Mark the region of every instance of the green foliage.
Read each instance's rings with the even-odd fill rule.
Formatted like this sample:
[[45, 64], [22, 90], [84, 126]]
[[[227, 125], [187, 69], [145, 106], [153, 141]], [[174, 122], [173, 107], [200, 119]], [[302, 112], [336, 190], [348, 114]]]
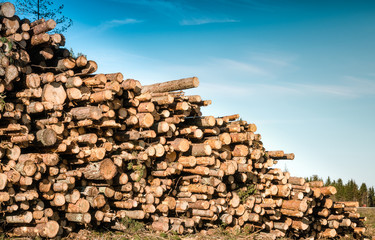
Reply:
[[249, 197], [255, 194], [256, 193], [256, 189], [254, 185], [250, 184], [245, 187], [241, 188], [237, 191], [237, 193], [240, 198], [241, 203], [245, 203]]
[[132, 161], [130, 161], [127, 166], [127, 170], [132, 170], [133, 169], [133, 165], [134, 165]]
[[3, 110], [5, 106], [5, 100], [4, 100], [6, 97], [5, 93], [0, 93], [0, 111], [4, 111]]
[[76, 59], [77, 58], [80, 56], [83, 56], [87, 58], [87, 55], [84, 54], [80, 52], [76, 53], [74, 52], [72, 48], [70, 48], [69, 53], [70, 51], [70, 56]]
[[145, 227], [144, 223], [141, 222], [130, 218], [129, 217], [125, 217], [121, 219], [121, 224], [123, 224], [129, 231], [133, 232], [137, 232], [145, 229]]
[[138, 182], [141, 180], [144, 174], [144, 170], [147, 168], [142, 164], [138, 164], [132, 161], [130, 161], [127, 166], [127, 170], [132, 170], [138, 174], [138, 178], [135, 180]]
[[5, 52], [9, 52], [13, 47], [13, 41], [5, 37], [0, 37], [0, 40], [2, 43], [7, 45], [7, 49], [6, 47], [7, 51]]
[[361, 187], [359, 188], [358, 197], [363, 204], [368, 205], [367, 192], [368, 191], [367, 187], [365, 183], [362, 183]]
[[374, 207], [375, 205], [375, 194], [374, 187], [370, 187], [368, 191], [368, 206], [370, 207]]
[[175, 231], [170, 231], [170, 233], [169, 234], [165, 233], [160, 233], [160, 237], [162, 237], [166, 239], [173, 240], [179, 240], [181, 239]]
[[325, 186], [330, 186], [332, 183], [330, 178], [329, 175], [325, 183]]
[[141, 164], [139, 165], [137, 165], [134, 170], [138, 173], [138, 178], [135, 180], [138, 182], [141, 180], [144, 174], [145, 166]]
[[73, 21], [69, 18], [63, 15], [62, 12], [64, 8], [63, 4], [59, 5], [55, 5], [56, 1], [40, 0], [16, 0], [16, 6], [21, 16], [28, 18], [32, 21], [43, 18], [47, 20], [52, 19], [56, 21], [57, 27], [50, 32], [55, 33], [62, 33], [67, 31], [67, 29], [73, 25]]
[[322, 177], [321, 179], [318, 175], [313, 175], [310, 177], [305, 178], [305, 179], [307, 182], [318, 181], [322, 181]]
[[168, 236], [168, 234], [163, 232], [162, 232], [158, 235], [163, 238], [167, 238]]

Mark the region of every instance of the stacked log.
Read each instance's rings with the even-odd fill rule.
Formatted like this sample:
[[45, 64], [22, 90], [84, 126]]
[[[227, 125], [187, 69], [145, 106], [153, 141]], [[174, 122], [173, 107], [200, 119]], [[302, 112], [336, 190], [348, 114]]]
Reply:
[[62, 236], [85, 227], [103, 227], [123, 230], [122, 219], [129, 218], [145, 222], [155, 231], [174, 231], [181, 234], [193, 232], [217, 225], [224, 225], [231, 230], [247, 229], [268, 232], [271, 236], [314, 237], [335, 237], [353, 233], [360, 237], [364, 234], [363, 220], [356, 211], [357, 202], [334, 202], [328, 197], [336, 192], [333, 187], [324, 187], [321, 182], [305, 183], [304, 178], [290, 177], [288, 173], [272, 167], [279, 160], [294, 159], [294, 154], [286, 154], [282, 151], [266, 151], [255, 124], [240, 120], [238, 114], [220, 117], [202, 116], [201, 108], [212, 103], [196, 95], [188, 96], [181, 90], [197, 87], [200, 81], [195, 77], [166, 82], [142, 87], [139, 81], [132, 79], [125, 79], [121, 73], [96, 74], [97, 64], [83, 56], [72, 58], [64, 47], [65, 39], [61, 34], [48, 34], [56, 25], [55, 21], [42, 19], [32, 22], [14, 16], [13, 5], [9, 3], [0, 4], [2, 51], [0, 74], [0, 93], [6, 95], [0, 117], [0, 197], [4, 228], [11, 236], [52, 238]]

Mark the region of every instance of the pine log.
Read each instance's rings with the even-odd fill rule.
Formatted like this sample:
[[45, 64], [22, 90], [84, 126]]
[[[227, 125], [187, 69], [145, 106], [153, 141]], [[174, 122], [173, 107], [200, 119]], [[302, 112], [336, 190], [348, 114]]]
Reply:
[[123, 74], [121, 73], [114, 73], [110, 74], [106, 74], [105, 77], [110, 81], [116, 81], [120, 83], [122, 83], [124, 78]]
[[42, 143], [43, 146], [52, 146], [56, 143], [57, 139], [57, 136], [55, 131], [51, 129], [47, 128], [48, 129], [43, 129], [38, 131], [36, 134], [36, 138], [38, 142]]
[[187, 152], [189, 150], [190, 146], [190, 142], [188, 140], [181, 138], [176, 138], [174, 141], [170, 142], [170, 143], [174, 150], [182, 152]]
[[68, 221], [80, 223], [85, 224], [87, 224], [91, 222], [91, 215], [88, 213], [65, 213], [65, 217]]
[[29, 223], [33, 220], [32, 213], [29, 211], [28, 211], [18, 215], [13, 215], [7, 216], [5, 217], [6, 221], [8, 224], [19, 223]]
[[108, 180], [113, 178], [117, 173], [117, 168], [115, 164], [109, 159], [105, 159], [105, 160], [98, 162], [92, 162], [88, 164], [85, 168], [81, 168], [80, 170], [83, 174], [86, 179], [101, 180]]
[[32, 73], [32, 74], [27, 75], [26, 78], [26, 86], [29, 88], [39, 88], [40, 84], [40, 76], [37, 74]]
[[332, 238], [336, 236], [337, 234], [336, 230], [334, 229], [326, 228], [328, 229], [323, 230], [325, 231], [321, 233], [321, 236], [325, 238]]
[[90, 208], [90, 204], [87, 200], [83, 198], [79, 198], [75, 203], [69, 203], [67, 207], [66, 211], [72, 213], [86, 213], [88, 212]]
[[76, 60], [76, 63], [77, 67], [82, 68], [80, 67], [84, 67], [86, 66], [88, 62], [85, 56], [84, 55], [80, 55]]
[[46, 223], [38, 224], [36, 227], [36, 229], [39, 235], [44, 238], [52, 238], [56, 237], [59, 231], [59, 224], [55, 221], [51, 220], [53, 221], [49, 221]]
[[31, 37], [31, 45], [35, 46], [40, 45], [46, 43], [50, 40], [50, 35], [46, 33], [40, 33], [42, 34], [34, 35]]
[[212, 149], [210, 145], [206, 144], [191, 144], [191, 145], [189, 153], [190, 154], [195, 157], [206, 156], [207, 156], [211, 155]]
[[145, 217], [145, 212], [141, 210], [119, 210], [121, 211], [117, 211], [117, 215], [119, 218], [123, 218], [127, 217], [133, 219], [144, 219]]
[[157, 93], [174, 91], [178, 90], [182, 90], [192, 88], [198, 87], [199, 83], [199, 82], [198, 78], [194, 77], [190, 78], [186, 78], [178, 80], [170, 81], [151, 85], [143, 86], [142, 91], [142, 93], [147, 92]]
[[52, 19], [50, 19], [37, 25], [32, 28], [32, 31], [34, 35], [36, 35], [47, 32], [55, 28], [56, 24], [56, 22]]
[[10, 200], [10, 196], [8, 192], [0, 192], [0, 202], [8, 202]]
[[16, 66], [12, 65], [10, 65], [5, 68], [5, 77], [4, 82], [7, 84], [9, 84], [19, 76], [19, 72]]
[[82, 75], [86, 75], [91, 74], [97, 71], [98, 67], [97, 63], [95, 61], [89, 60], [84, 68], [81, 69], [79, 74]]
[[87, 106], [89, 107], [78, 107], [71, 109], [70, 113], [74, 118], [78, 120], [89, 119], [98, 120], [102, 118], [103, 114], [102, 115], [102, 111], [100, 108], [92, 106]]
[[15, 12], [15, 8], [13, 4], [9, 2], [2, 2], [4, 3], [0, 3], [0, 16], [8, 18], [12, 18], [14, 16]]
[[56, 64], [56, 69], [59, 71], [65, 71], [71, 69], [72, 69], [76, 66], [75, 59], [71, 58], [73, 57], [67, 57], [69, 58], [64, 58], [57, 61]]
[[50, 102], [54, 104], [59, 105], [64, 104], [64, 103], [66, 99], [67, 95], [61, 83], [57, 83], [53, 82], [52, 83], [46, 84], [43, 89], [42, 98], [42, 100], [46, 102]]

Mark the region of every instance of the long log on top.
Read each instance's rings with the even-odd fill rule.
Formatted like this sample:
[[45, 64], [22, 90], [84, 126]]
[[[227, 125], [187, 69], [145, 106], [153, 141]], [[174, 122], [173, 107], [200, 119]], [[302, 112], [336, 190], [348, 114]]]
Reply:
[[195, 88], [199, 86], [199, 81], [197, 77], [193, 77], [189, 78], [186, 78], [178, 80], [168, 81], [166, 82], [149, 85], [143, 86], [141, 93], [149, 92], [156, 93], [167, 92], [186, 89]]

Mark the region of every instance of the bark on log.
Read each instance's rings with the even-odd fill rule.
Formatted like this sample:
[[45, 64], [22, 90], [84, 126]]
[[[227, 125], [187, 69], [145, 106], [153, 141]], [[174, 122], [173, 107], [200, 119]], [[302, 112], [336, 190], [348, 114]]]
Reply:
[[79, 107], [71, 109], [70, 114], [72, 114], [73, 117], [78, 120], [89, 119], [98, 120], [102, 118], [103, 114], [102, 115], [102, 111], [100, 108], [92, 106], [87, 106], [89, 107]]
[[50, 19], [33, 27], [32, 30], [33, 34], [36, 35], [47, 32], [55, 28], [56, 26], [56, 22], [52, 19]]
[[83, 224], [87, 224], [91, 222], [91, 215], [88, 213], [67, 213], [66, 212], [65, 217], [68, 221], [75, 222]]
[[194, 77], [190, 78], [186, 78], [178, 80], [170, 81], [151, 85], [143, 86], [142, 91], [142, 93], [149, 92], [155, 93], [168, 92], [172, 91], [181, 90], [198, 87], [199, 86], [199, 82], [198, 78]]
[[6, 222], [9, 224], [19, 223], [23, 224], [25, 223], [29, 223], [33, 220], [32, 213], [29, 211], [26, 212], [22, 214], [16, 215], [6, 216]]
[[9, 84], [19, 76], [19, 72], [16, 66], [12, 65], [10, 65], [5, 68], [5, 77], [4, 82], [7, 84]]
[[86, 179], [101, 180], [107, 180], [111, 179], [115, 176], [117, 172], [117, 168], [115, 164], [109, 159], [105, 159], [105, 160], [98, 162], [94, 162], [90, 163], [84, 168], [80, 169]]

